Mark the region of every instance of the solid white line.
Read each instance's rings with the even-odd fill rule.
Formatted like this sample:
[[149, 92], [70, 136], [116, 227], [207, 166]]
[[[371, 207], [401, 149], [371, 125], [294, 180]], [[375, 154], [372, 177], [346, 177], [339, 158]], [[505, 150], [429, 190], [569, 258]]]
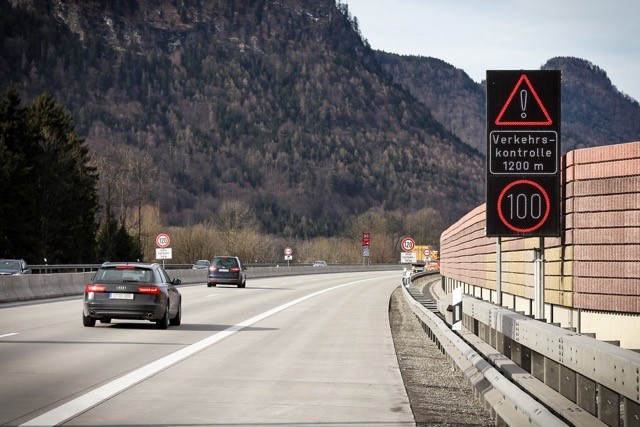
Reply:
[[217, 294], [212, 294], [204, 296], [207, 298], [212, 297], [219, 295], [220, 294], [215, 293]]
[[66, 403], [24, 423], [20, 426], [53, 426], [58, 425], [98, 405], [106, 400], [165, 369], [219, 342], [241, 330], [299, 303], [327, 292], [343, 287], [372, 280], [380, 279], [379, 277], [351, 282], [325, 289], [291, 301], [248, 319], [166, 356], [161, 358]]
[[8, 334], [0, 335], [0, 339], [1, 338], [7, 337], [19, 334], [17, 333], [6, 333]]

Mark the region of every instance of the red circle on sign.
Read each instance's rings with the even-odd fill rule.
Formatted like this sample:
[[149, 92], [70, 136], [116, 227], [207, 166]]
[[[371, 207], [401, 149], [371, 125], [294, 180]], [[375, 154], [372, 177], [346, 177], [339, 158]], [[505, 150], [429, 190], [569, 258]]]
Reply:
[[156, 245], [160, 248], [165, 248], [169, 247], [170, 243], [170, 239], [168, 235], [163, 233], [159, 234], [156, 238]]
[[285, 248], [284, 249], [284, 254], [287, 255], [292, 255], [293, 250], [291, 249], [293, 248], [287, 247]]
[[410, 252], [414, 249], [415, 245], [415, 241], [411, 238], [407, 237], [402, 240], [401, 245], [402, 249], [406, 252]]
[[[523, 179], [514, 181], [507, 185], [501, 192], [498, 198], [497, 205], [498, 214], [500, 219], [504, 225], [513, 231], [521, 233], [529, 233], [538, 229], [545, 223], [549, 216], [550, 212], [550, 199], [545, 189], [539, 184], [530, 180]], [[532, 226], [527, 228], [520, 228], [513, 225], [506, 219], [502, 210], [502, 200], [507, 192], [516, 185], [531, 185], [537, 189], [543, 197], [546, 203], [546, 207], [545, 212], [540, 221]]]

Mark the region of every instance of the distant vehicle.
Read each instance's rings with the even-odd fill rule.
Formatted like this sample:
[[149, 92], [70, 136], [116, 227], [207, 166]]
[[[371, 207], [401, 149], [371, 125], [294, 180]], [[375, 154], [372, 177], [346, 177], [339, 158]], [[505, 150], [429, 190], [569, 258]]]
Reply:
[[181, 322], [181, 295], [176, 286], [182, 282], [178, 279], [171, 280], [165, 270], [158, 264], [113, 262], [115, 263], [105, 263], [101, 266], [92, 280], [85, 288], [83, 303], [83, 325], [87, 327], [94, 327], [97, 319], [102, 323], [111, 323], [111, 319], [122, 319], [145, 320], [155, 322], [158, 329], [167, 329], [169, 325], [178, 326]]
[[211, 261], [209, 268], [207, 286], [209, 287], [216, 286], [219, 284], [225, 284], [236, 285], [240, 288], [244, 288], [246, 285], [246, 269], [239, 258], [235, 256], [216, 256]]
[[429, 261], [426, 266], [426, 270], [429, 271], [437, 271], [440, 269], [440, 265], [439, 261]]
[[16, 275], [31, 274], [31, 270], [27, 263], [22, 259], [0, 259], [0, 275]]
[[412, 264], [412, 273], [417, 273], [426, 271], [425, 270], [425, 262], [421, 261], [419, 261], [417, 262]]
[[192, 269], [208, 269], [210, 265], [210, 261], [208, 260], [198, 260], [194, 265], [193, 263]]
[[315, 262], [314, 261], [313, 267], [326, 267], [327, 265], [328, 264], [324, 261], [320, 260]]

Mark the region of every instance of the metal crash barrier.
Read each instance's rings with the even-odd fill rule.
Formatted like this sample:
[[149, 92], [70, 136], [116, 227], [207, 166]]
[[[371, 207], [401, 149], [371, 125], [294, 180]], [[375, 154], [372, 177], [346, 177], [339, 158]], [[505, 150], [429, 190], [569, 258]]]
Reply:
[[470, 296], [463, 296], [463, 330], [456, 332], [451, 330], [450, 295], [442, 294], [437, 301], [425, 300], [426, 296], [411, 284], [426, 279], [432, 286], [442, 288], [440, 280], [421, 274], [403, 278], [403, 293], [428, 335], [451, 359], [466, 376], [478, 396], [485, 400], [495, 414], [497, 424], [515, 426], [526, 425], [625, 426], [640, 426], [640, 354], [599, 340], [534, 319]]

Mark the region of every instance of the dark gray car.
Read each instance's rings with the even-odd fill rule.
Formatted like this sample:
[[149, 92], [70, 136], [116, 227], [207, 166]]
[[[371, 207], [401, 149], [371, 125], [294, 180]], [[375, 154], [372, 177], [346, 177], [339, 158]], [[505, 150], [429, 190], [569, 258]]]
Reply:
[[0, 275], [17, 275], [30, 274], [31, 270], [26, 262], [22, 259], [0, 259]]
[[209, 269], [207, 287], [216, 286], [219, 284], [226, 284], [235, 285], [240, 288], [244, 288], [246, 285], [246, 269], [238, 257], [234, 256], [217, 256], [212, 259]]
[[133, 263], [104, 263], [91, 281], [85, 288], [83, 306], [83, 326], [93, 327], [98, 319], [102, 323], [110, 323], [112, 319], [148, 320], [156, 323], [157, 328], [166, 329], [170, 324], [174, 326], [180, 325], [182, 312], [181, 305], [181, 295], [176, 286], [182, 282], [178, 279], [171, 280], [166, 272], [159, 264]]

